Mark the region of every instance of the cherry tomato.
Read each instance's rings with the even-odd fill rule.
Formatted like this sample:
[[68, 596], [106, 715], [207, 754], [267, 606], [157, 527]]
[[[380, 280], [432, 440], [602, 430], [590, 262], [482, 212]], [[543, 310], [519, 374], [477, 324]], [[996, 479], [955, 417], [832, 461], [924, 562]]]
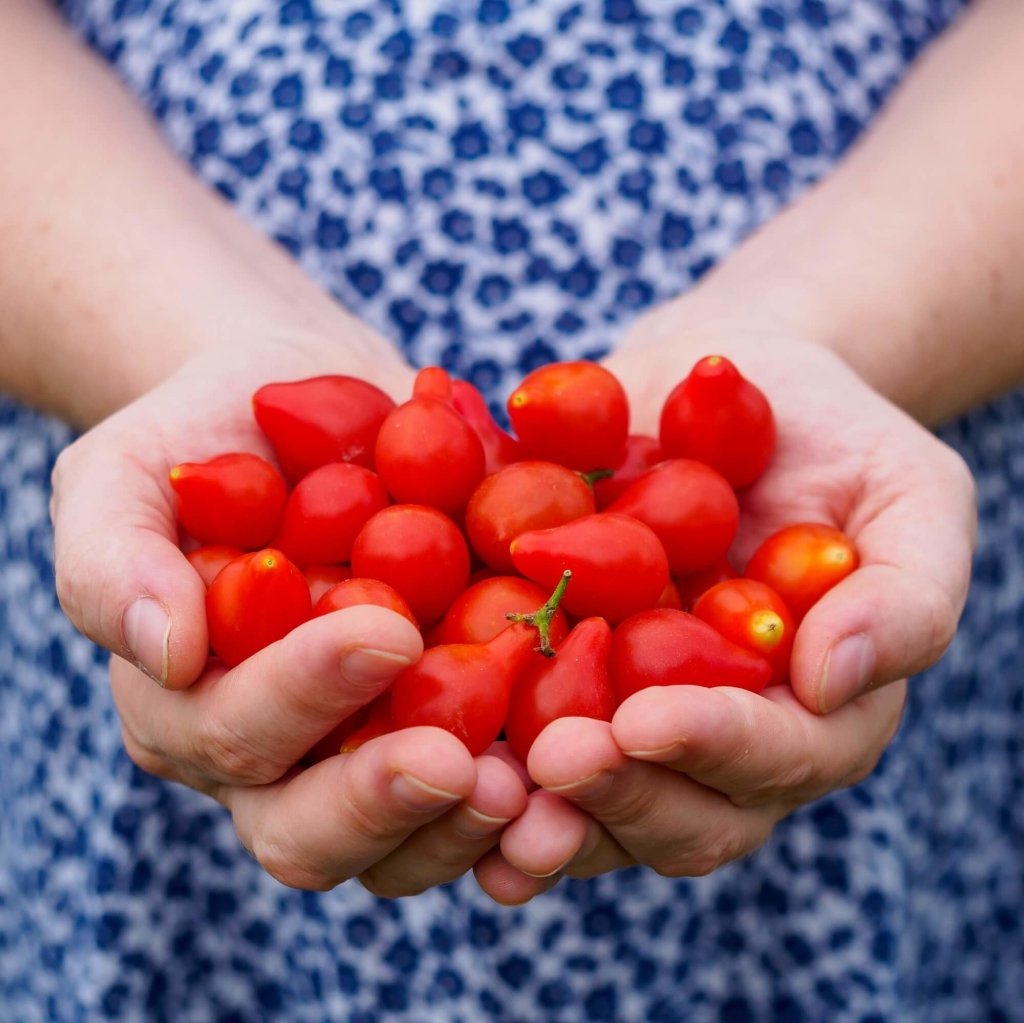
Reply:
[[765, 658], [773, 668], [769, 684], [783, 683], [788, 679], [790, 659], [796, 627], [793, 617], [780, 596], [767, 585], [751, 579], [737, 578], [718, 583], [703, 593], [694, 605], [693, 614], [709, 624], [729, 640]]
[[488, 477], [476, 488], [466, 508], [465, 529], [473, 550], [488, 566], [503, 572], [512, 572], [513, 563], [509, 548], [513, 540], [523, 532], [557, 526], [595, 512], [595, 503], [591, 488], [577, 472], [552, 462], [530, 460], [518, 462]]
[[713, 355], [700, 360], [685, 379], [671, 392], [663, 407], [660, 424], [660, 443], [667, 457], [695, 459], [714, 467], [736, 488], [746, 487], [758, 479], [770, 463], [776, 445], [776, 427], [771, 407], [762, 392], [739, 373], [734, 364], [723, 356]]
[[425, 725], [440, 727], [458, 736], [474, 756], [482, 754], [498, 737], [506, 717], [514, 680], [529, 657], [541, 657], [532, 651], [537, 642], [536, 631], [524, 622], [518, 622], [508, 627], [487, 643], [439, 645], [426, 650], [419, 661], [404, 669], [393, 682], [391, 689], [391, 717], [397, 728]]
[[368, 703], [358, 708], [320, 740], [301, 760], [307, 766], [318, 763], [337, 754], [350, 752], [371, 739], [390, 732], [395, 728], [390, 717], [390, 691], [385, 691]]
[[681, 575], [707, 568], [725, 556], [736, 534], [739, 518], [739, 505], [734, 491], [721, 474], [705, 464], [687, 459], [671, 459], [660, 463], [644, 473], [609, 507], [608, 511], [630, 515], [646, 523], [662, 541], [672, 574]]
[[418, 628], [418, 623], [404, 598], [394, 588], [379, 580], [353, 577], [338, 583], [325, 592], [314, 605], [312, 615], [316, 617], [353, 606], [372, 605], [383, 607], [394, 611], [402, 615]]
[[551, 364], [535, 370], [526, 377], [509, 397], [507, 407], [511, 423], [527, 457], [557, 462], [570, 468], [585, 472], [613, 468], [621, 464], [625, 453], [629, 421], [628, 399], [622, 385], [612, 373], [596, 362], [572, 361]]
[[377, 579], [387, 583], [402, 595], [421, 626], [428, 627], [440, 620], [467, 583], [470, 569], [469, 549], [463, 536], [453, 521], [436, 509], [421, 505], [398, 504], [381, 510], [368, 521], [356, 538], [352, 552], [351, 565], [353, 576]]
[[485, 465], [483, 447], [475, 431], [449, 403], [436, 398], [413, 398], [390, 413], [380, 428], [376, 444], [376, 467], [387, 489], [397, 502], [430, 505], [450, 515], [459, 514], [484, 475]]
[[[441, 621], [425, 641], [431, 646], [447, 643], [480, 643], [489, 641], [510, 625], [506, 616], [509, 612], [523, 614], [533, 611], [544, 603], [548, 594], [532, 582], [517, 576], [494, 576], [479, 581], [465, 589], [455, 600]], [[550, 642], [557, 643], [568, 633], [568, 626], [563, 612], [559, 608], [550, 623]]]
[[369, 518], [390, 503], [384, 484], [374, 472], [362, 466], [345, 462], [335, 462], [320, 467], [307, 474], [293, 489], [286, 504], [280, 530], [274, 540], [274, 545], [285, 553], [292, 562], [302, 567], [314, 564], [344, 563], [348, 561], [355, 537]]
[[252, 453], [235, 452], [223, 454], [201, 463], [184, 462], [173, 467], [169, 474], [169, 481], [177, 497], [177, 518], [183, 529], [202, 545], [227, 545], [249, 550], [258, 548], [270, 541], [277, 529], [287, 500], [287, 486], [281, 474], [266, 460]]
[[347, 565], [309, 565], [302, 570], [309, 586], [312, 600], [314, 605], [327, 590], [338, 583], [351, 577], [351, 570]]
[[510, 546], [516, 570], [543, 587], [554, 586], [565, 569], [571, 570], [572, 578], [563, 601], [566, 610], [576, 618], [603, 617], [613, 624], [644, 608], [652, 607], [664, 591], [669, 575], [665, 552], [655, 533], [643, 523], [626, 515], [603, 511], [556, 527], [522, 533]]
[[304, 576], [280, 551], [268, 548], [236, 558], [221, 570], [208, 588], [206, 606], [210, 645], [218, 657], [229, 667], [233, 667], [263, 648], [280, 639], [309, 618], [312, 610], [309, 588]]
[[481, 441], [485, 456], [486, 475], [490, 475], [522, 459], [523, 455], [519, 442], [500, 427], [494, 419], [483, 395], [468, 381], [453, 379], [451, 383], [451, 399], [455, 408], [470, 426], [474, 429]]
[[616, 697], [620, 703], [633, 694], [654, 685], [731, 686], [759, 693], [769, 681], [773, 670], [766, 659], [731, 642], [704, 621], [686, 612], [669, 609], [650, 609], [629, 617], [614, 629], [608, 667]]
[[682, 603], [679, 591], [674, 581], [670, 578], [665, 587], [661, 595], [655, 603], [654, 607], [659, 607], [670, 608], [678, 610], [682, 610]]
[[453, 393], [453, 382], [448, 372], [440, 366], [428, 366], [419, 370], [414, 381], [413, 398], [434, 398], [452, 405]]
[[229, 563], [244, 553], [242, 549], [227, 545], [208, 545], [193, 549], [186, 554], [186, 558], [203, 580], [204, 585], [208, 588], [218, 573]]
[[338, 461], [354, 462], [372, 470], [376, 436], [386, 416], [395, 406], [394, 401], [380, 389], [367, 381], [345, 375], [326, 375], [298, 381], [271, 383], [256, 391], [252, 400], [256, 421], [272, 445], [285, 475], [294, 483], [319, 466]]
[[838, 529], [823, 523], [798, 523], [785, 527], [767, 538], [755, 552], [746, 567], [743, 575], [765, 583], [778, 593], [798, 622], [825, 593], [857, 568], [859, 561], [858, 553], [852, 541]]
[[634, 434], [627, 438], [625, 457], [610, 476], [593, 481], [593, 489], [598, 510], [603, 510], [610, 506], [638, 477], [664, 459], [658, 439], [644, 435]]
[[515, 680], [505, 725], [505, 734], [512, 751], [525, 764], [533, 742], [546, 725], [559, 718], [577, 716], [611, 721], [616, 705], [607, 669], [612, 630], [603, 618], [587, 618], [577, 624], [563, 641], [555, 647], [555, 656], [551, 658], [530, 658]]

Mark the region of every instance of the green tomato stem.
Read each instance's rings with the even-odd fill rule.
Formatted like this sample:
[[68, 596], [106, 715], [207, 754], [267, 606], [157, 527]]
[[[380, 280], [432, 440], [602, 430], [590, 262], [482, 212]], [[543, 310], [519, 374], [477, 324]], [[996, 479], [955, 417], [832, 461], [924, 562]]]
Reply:
[[554, 591], [542, 607], [532, 613], [522, 613], [508, 612], [505, 616], [507, 620], [514, 622], [522, 622], [533, 627], [537, 630], [539, 638], [539, 652], [547, 657], [555, 657], [555, 652], [550, 642], [550, 624], [560, 604], [572, 575], [571, 570], [566, 569]]

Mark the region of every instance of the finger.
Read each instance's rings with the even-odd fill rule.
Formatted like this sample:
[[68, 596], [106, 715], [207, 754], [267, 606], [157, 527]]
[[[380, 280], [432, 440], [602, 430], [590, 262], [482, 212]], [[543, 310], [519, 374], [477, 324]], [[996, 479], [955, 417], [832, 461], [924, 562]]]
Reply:
[[756, 849], [767, 838], [781, 813], [774, 807], [740, 809], [726, 797], [662, 765], [639, 762], [625, 756], [614, 741], [610, 723], [583, 718], [565, 718], [550, 724], [535, 742], [529, 757], [530, 773], [540, 785], [570, 801], [598, 821], [633, 859], [667, 876], [699, 876]]
[[135, 744], [152, 757], [163, 757], [212, 781], [263, 785], [276, 780], [329, 731], [384, 689], [403, 668], [417, 659], [423, 648], [419, 632], [402, 616], [380, 607], [357, 606], [315, 618], [229, 671], [214, 667], [189, 689], [175, 693], [138, 685], [139, 677], [124, 664], [112, 667], [112, 687], [118, 711]]
[[204, 585], [177, 546], [177, 530], [169, 488], [153, 477], [153, 469], [102, 445], [89, 434], [61, 453], [54, 468], [51, 512], [54, 528], [56, 591], [62, 607], [75, 626], [90, 639], [132, 663], [166, 687], [176, 690], [190, 684], [201, 672], [208, 656]]
[[786, 686], [772, 687], [760, 695], [733, 688], [653, 687], [633, 695], [620, 706], [611, 724], [613, 739], [628, 757], [662, 764], [724, 794], [738, 806], [779, 805], [792, 808], [835, 789], [859, 781], [873, 769], [898, 726], [904, 700], [905, 684], [870, 692], [823, 717], [806, 710]]
[[362, 884], [375, 895], [391, 898], [412, 895], [453, 880], [465, 873], [490, 849], [497, 845], [502, 829], [526, 809], [527, 796], [524, 786], [514, 770], [498, 758], [485, 755], [476, 758], [477, 779], [475, 788], [469, 797], [440, 818], [416, 831], [392, 852], [372, 865], [358, 877]]
[[436, 819], [472, 793], [477, 781], [476, 765], [464, 745], [448, 733], [436, 728], [414, 728], [375, 739], [351, 753], [332, 757], [273, 785], [256, 787], [225, 786], [212, 793], [230, 809], [240, 840], [270, 874], [289, 887], [325, 891], [368, 870], [375, 862], [389, 854], [418, 829]]
[[531, 795], [527, 812], [512, 822], [502, 835], [500, 846], [502, 854], [508, 863], [530, 877], [544, 878], [562, 874], [578, 878], [591, 877], [630, 865], [635, 862], [601, 824], [573, 804], [552, 792], [541, 789]]
[[473, 865], [473, 874], [482, 891], [498, 904], [511, 907], [525, 904], [544, 892], [554, 887], [561, 879], [561, 875], [556, 873], [544, 878], [530, 877], [507, 862], [498, 847], [491, 850]]
[[804, 705], [818, 713], [829, 712], [864, 691], [918, 673], [936, 662], [951, 642], [967, 594], [976, 532], [976, 514], [973, 484], [963, 461], [949, 449], [929, 449], [921, 457], [929, 472], [908, 472], [886, 486], [877, 487], [852, 517], [846, 528], [860, 552], [861, 567], [826, 594], [808, 613], [797, 632], [791, 664], [792, 688]]

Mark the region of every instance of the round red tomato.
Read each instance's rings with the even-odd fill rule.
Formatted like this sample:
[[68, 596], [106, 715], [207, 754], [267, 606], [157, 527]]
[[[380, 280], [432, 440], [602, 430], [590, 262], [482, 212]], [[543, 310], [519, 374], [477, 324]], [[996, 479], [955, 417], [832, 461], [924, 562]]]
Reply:
[[474, 492], [466, 508], [465, 525], [467, 536], [474, 551], [491, 568], [505, 572], [514, 570], [509, 544], [521, 534], [530, 530], [550, 528], [595, 512], [595, 503], [591, 488], [577, 472], [552, 462], [531, 460], [518, 462], [484, 479]]
[[779, 594], [798, 622], [825, 593], [855, 570], [859, 562], [858, 553], [852, 541], [840, 530], [824, 523], [798, 523], [785, 527], [767, 538], [755, 552], [743, 574], [766, 584]]
[[467, 583], [470, 570], [470, 559], [467, 543], [456, 525], [438, 509], [421, 505], [399, 504], [383, 509], [371, 518], [357, 536], [352, 550], [351, 567], [354, 576], [382, 580], [401, 594], [421, 626], [428, 627], [439, 621]]
[[507, 407], [511, 423], [527, 457], [551, 461], [585, 472], [601, 469], [612, 469], [621, 464], [625, 453], [629, 422], [628, 400], [622, 385], [612, 373], [597, 363], [585, 361], [571, 361], [546, 365], [530, 373], [508, 398]]

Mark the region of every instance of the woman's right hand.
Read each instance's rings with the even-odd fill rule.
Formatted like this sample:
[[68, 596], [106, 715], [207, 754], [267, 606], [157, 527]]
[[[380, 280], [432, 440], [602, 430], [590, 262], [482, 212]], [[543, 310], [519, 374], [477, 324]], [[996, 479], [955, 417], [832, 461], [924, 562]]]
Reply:
[[392, 896], [411, 894], [457, 877], [497, 842], [502, 825], [525, 808], [526, 792], [517, 773], [495, 755], [472, 758], [460, 741], [439, 729], [421, 728], [393, 734], [304, 768], [300, 759], [341, 721], [384, 689], [423, 650], [420, 635], [404, 618], [384, 609], [361, 606], [314, 619], [231, 670], [209, 665], [204, 586], [178, 547], [174, 503], [166, 477], [171, 466], [236, 449], [271, 454], [251, 414], [250, 396], [263, 383], [338, 372], [369, 379], [401, 401], [411, 390], [412, 373], [382, 340], [377, 357], [345, 357], [343, 344], [302, 341], [230, 348], [194, 357], [164, 383], [84, 434], [60, 455], [53, 475], [56, 581], [61, 604], [79, 631], [112, 652], [111, 681], [128, 753], [142, 769], [209, 794], [229, 808], [242, 843], [273, 877], [290, 886], [323, 890], [356, 876], [374, 893]]

